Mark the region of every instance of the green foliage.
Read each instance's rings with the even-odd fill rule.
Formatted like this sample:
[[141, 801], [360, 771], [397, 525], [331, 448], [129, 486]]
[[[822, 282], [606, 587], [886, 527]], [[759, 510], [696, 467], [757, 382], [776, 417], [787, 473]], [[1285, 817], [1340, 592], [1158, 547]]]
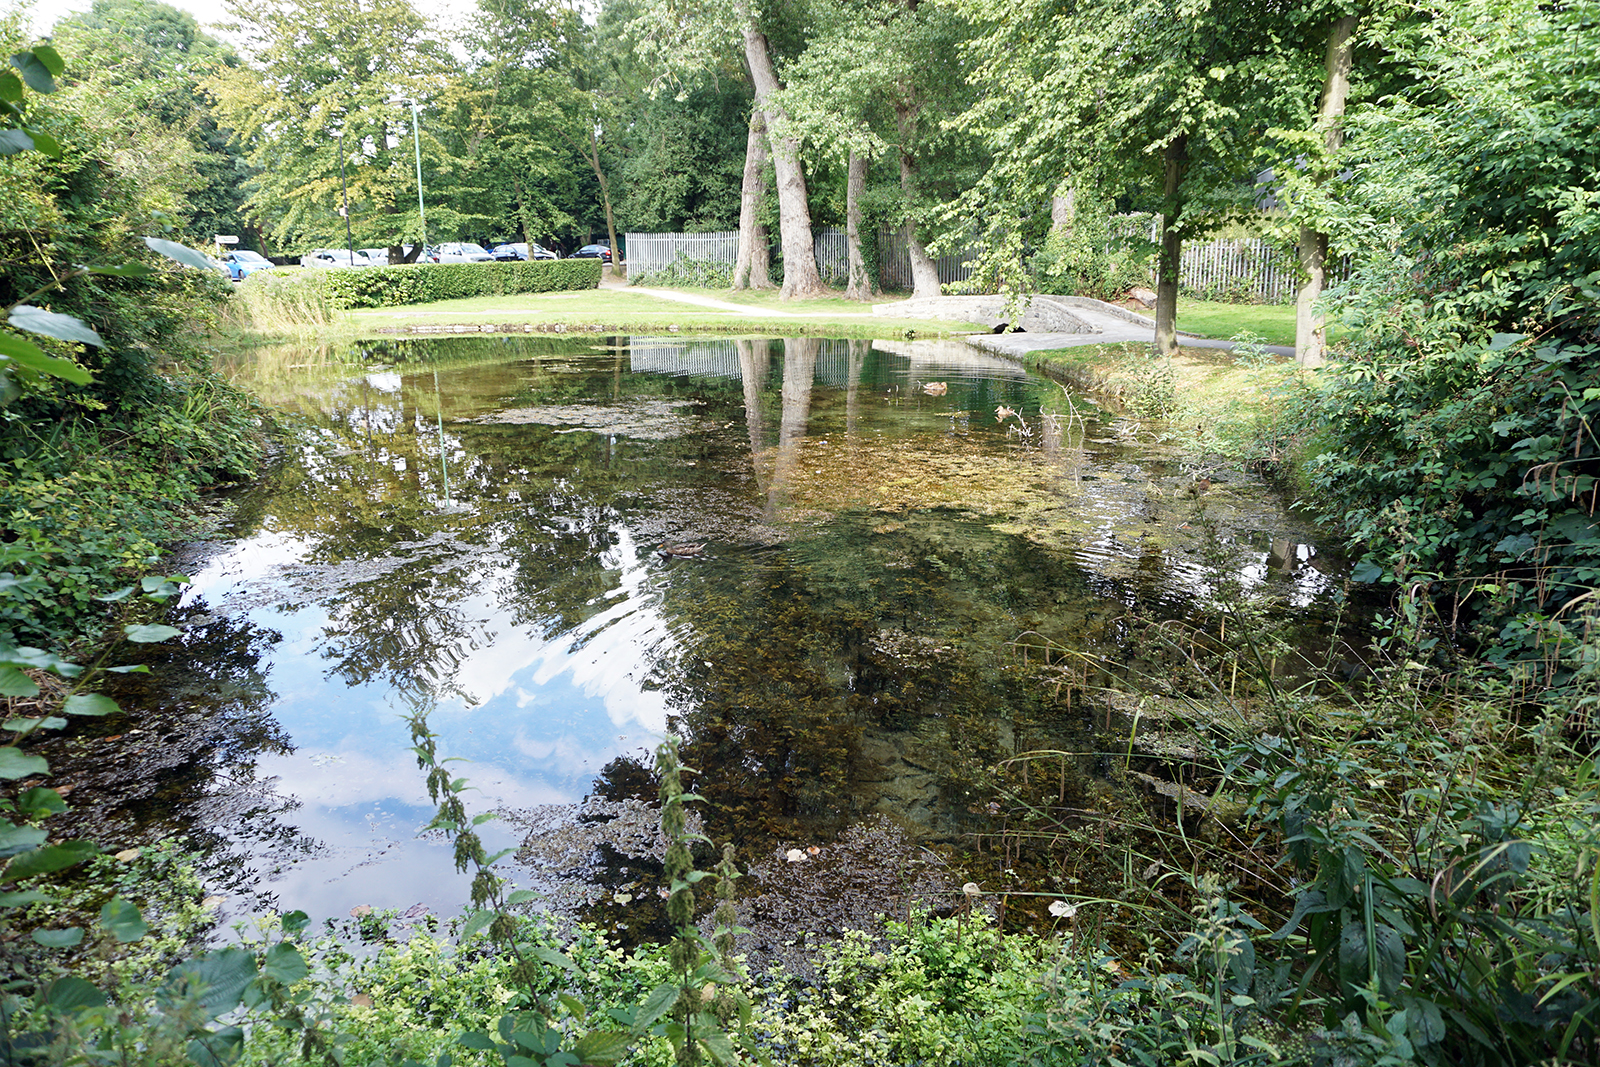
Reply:
[[726, 289], [732, 286], [733, 265], [719, 261], [691, 259], [681, 251], [672, 263], [653, 271], [639, 273], [636, 278], [631, 270], [628, 278], [630, 284], [676, 287]]
[[1131, 288], [1151, 284], [1154, 248], [1147, 240], [1114, 240], [1109, 226], [1109, 205], [1095, 201], [1088, 193], [1077, 198], [1077, 210], [1070, 226], [1052, 230], [1047, 236], [1042, 249], [1031, 261], [1036, 291], [1044, 293], [1086, 296], [1109, 301], [1120, 301]]
[[933, 1065], [996, 1063], [1072, 1064], [1082, 1061], [1076, 1041], [1054, 1045], [1041, 1040], [1047, 1001], [1039, 978], [1053, 969], [1056, 946], [1048, 941], [1002, 935], [986, 917], [935, 919], [920, 914], [907, 923], [889, 921], [881, 932], [853, 931], [818, 952], [816, 985], [804, 985], [778, 974], [769, 975], [761, 989], [763, 1008], [756, 1023], [763, 1049], [778, 1062], [804, 1062], [822, 1067], [915, 1063]]
[[268, 313], [277, 308], [324, 308], [330, 311], [351, 308], [390, 307], [452, 299], [598, 288], [602, 266], [599, 260], [572, 259], [494, 263], [425, 264], [353, 269], [314, 269], [286, 274], [264, 273], [254, 275], [243, 284], [252, 307]]
[[1541, 661], [1540, 682], [1560, 682], [1592, 659], [1575, 606], [1600, 579], [1600, 537], [1595, 528], [1600, 392], [1593, 388], [1600, 352], [1593, 341], [1600, 305], [1600, 244], [1588, 210], [1600, 154], [1587, 126], [1600, 102], [1600, 60], [1574, 43], [1594, 36], [1598, 16], [1594, 4], [1474, 3], [1440, 5], [1431, 22], [1391, 41], [1395, 52], [1417, 73], [1422, 87], [1358, 111], [1351, 117], [1361, 198], [1340, 225], [1365, 235], [1354, 278], [1331, 297], [1351, 329], [1323, 409], [1327, 450], [1309, 472], [1323, 517], [1340, 525], [1365, 552], [1360, 577], [1398, 582], [1441, 578], [1434, 590], [1474, 645], [1504, 660]]

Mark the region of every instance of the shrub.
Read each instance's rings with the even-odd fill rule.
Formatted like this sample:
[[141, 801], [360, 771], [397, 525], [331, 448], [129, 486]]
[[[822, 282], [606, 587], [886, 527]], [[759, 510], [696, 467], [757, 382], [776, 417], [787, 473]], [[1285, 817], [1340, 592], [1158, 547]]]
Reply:
[[732, 288], [733, 265], [715, 260], [692, 259], [680, 252], [672, 263], [657, 270], [639, 273], [636, 277], [630, 272], [630, 284], [639, 284], [705, 288]]
[[242, 287], [254, 310], [268, 312], [282, 306], [293, 319], [292, 307], [333, 309], [392, 307], [451, 299], [598, 288], [602, 265], [598, 259], [502, 263], [417, 264], [355, 269], [322, 269], [279, 276], [268, 274], [254, 276]]

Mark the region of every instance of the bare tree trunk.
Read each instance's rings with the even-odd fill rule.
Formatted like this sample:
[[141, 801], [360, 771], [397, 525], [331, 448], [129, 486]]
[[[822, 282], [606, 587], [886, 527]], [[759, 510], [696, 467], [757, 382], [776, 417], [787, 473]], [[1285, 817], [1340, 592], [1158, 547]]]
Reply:
[[901, 140], [899, 155], [902, 195], [908, 215], [905, 227], [913, 286], [913, 298], [937, 297], [942, 295], [937, 266], [918, 237], [914, 214], [916, 201], [917, 165], [909, 150], [912, 134], [918, 111], [915, 105], [897, 102], [895, 106]]
[[[1314, 307], [1325, 287], [1329, 235], [1309, 226], [1302, 226], [1297, 249], [1301, 268], [1306, 277], [1296, 296], [1296, 360], [1301, 367], [1316, 368], [1325, 363], [1326, 329], [1325, 317]], [[1342, 121], [1348, 95], [1353, 58], [1353, 36], [1357, 21], [1356, 14], [1349, 14], [1335, 22], [1329, 33], [1325, 63], [1326, 75], [1316, 123], [1323, 133], [1327, 157], [1313, 177], [1318, 187], [1326, 181], [1332, 157], [1342, 145], [1343, 135]]]
[[1158, 267], [1155, 339], [1157, 353], [1169, 358], [1176, 353], [1176, 309], [1181, 261], [1182, 239], [1178, 229], [1183, 208], [1181, 193], [1182, 180], [1187, 159], [1187, 137], [1179, 136], [1167, 145], [1164, 154], [1164, 205]]
[[869, 300], [876, 288], [868, 271], [861, 248], [860, 232], [862, 217], [861, 201], [864, 195], [868, 160], [853, 149], [848, 160], [847, 195], [847, 234], [848, 280], [846, 298], [853, 300]]
[[1051, 207], [1051, 232], [1061, 234], [1070, 234], [1075, 218], [1075, 187], [1063, 181], [1052, 198]]
[[759, 217], [766, 193], [765, 169], [768, 156], [766, 122], [765, 115], [759, 110], [752, 110], [747, 138], [747, 151], [742, 184], [739, 238], [732, 289], [773, 289], [769, 271], [766, 230]]
[[612, 204], [609, 192], [609, 183], [601, 164], [597, 125], [590, 123], [586, 140], [580, 143], [567, 136], [568, 143], [574, 145], [590, 164], [597, 178], [601, 191], [603, 206], [614, 266], [620, 263], [620, 248], [617, 242]]
[[747, 20], [744, 35], [746, 56], [756, 91], [756, 107], [765, 112], [776, 178], [783, 257], [783, 281], [779, 294], [782, 299], [820, 295], [827, 292], [816, 265], [806, 181], [800, 157], [798, 138], [779, 135], [788, 118], [781, 108], [767, 105], [768, 100], [780, 88], [765, 35], [758, 31], [752, 21]]

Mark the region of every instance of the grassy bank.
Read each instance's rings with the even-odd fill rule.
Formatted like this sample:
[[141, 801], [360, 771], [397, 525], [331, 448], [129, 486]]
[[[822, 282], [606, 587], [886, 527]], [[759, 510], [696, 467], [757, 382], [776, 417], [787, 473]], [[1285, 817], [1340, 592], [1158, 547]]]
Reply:
[[975, 325], [929, 319], [874, 316], [870, 306], [832, 296], [814, 300], [780, 301], [775, 292], [731, 294], [720, 290], [676, 290], [683, 298], [674, 299], [616, 285], [590, 290], [473, 297], [382, 309], [342, 310], [310, 300], [282, 306], [262, 300], [257, 292], [241, 285], [228, 315], [228, 332], [247, 343], [324, 337], [349, 339], [390, 334], [447, 333], [457, 326], [508, 332], [576, 332], [599, 331], [631, 333], [693, 332], [748, 335], [803, 334], [864, 338], [905, 338], [909, 331], [918, 336], [942, 337], [982, 328]]

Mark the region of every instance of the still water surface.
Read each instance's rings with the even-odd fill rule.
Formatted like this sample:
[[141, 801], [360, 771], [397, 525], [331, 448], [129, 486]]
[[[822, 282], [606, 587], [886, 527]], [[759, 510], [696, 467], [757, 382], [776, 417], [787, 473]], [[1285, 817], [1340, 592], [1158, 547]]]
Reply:
[[[294, 432], [295, 444], [231, 518], [231, 535], [183, 560], [194, 580], [179, 614], [187, 636], [123, 702], [146, 706], [153, 751], [169, 753], [112, 815], [133, 834], [184, 831], [208, 841], [232, 917], [268, 906], [339, 917], [356, 904], [453, 912], [465, 896], [444, 842], [416, 836], [430, 815], [401, 715], [425, 706], [443, 754], [461, 758], [474, 809], [545, 813], [594, 793], [649, 793], [638, 766], [668, 727], [689, 735], [712, 834], [764, 850], [823, 839], [873, 812], [887, 813], [923, 840], [959, 842], [986, 817], [986, 765], [1024, 748], [1069, 745], [1086, 730], [1083, 696], [1045, 684], [1017, 654], [1016, 639], [1124, 662], [1137, 655], [1133, 616], [1204, 621], [1225, 582], [1281, 612], [1314, 620], [1329, 611], [1337, 574], [1316, 534], [1264, 486], [1217, 473], [1210, 487], [1134, 424], [1017, 367], [955, 343], [613, 338], [371, 342], [354, 351], [263, 350], [233, 370]], [[516, 844], [516, 822], [490, 823], [490, 844]]]

